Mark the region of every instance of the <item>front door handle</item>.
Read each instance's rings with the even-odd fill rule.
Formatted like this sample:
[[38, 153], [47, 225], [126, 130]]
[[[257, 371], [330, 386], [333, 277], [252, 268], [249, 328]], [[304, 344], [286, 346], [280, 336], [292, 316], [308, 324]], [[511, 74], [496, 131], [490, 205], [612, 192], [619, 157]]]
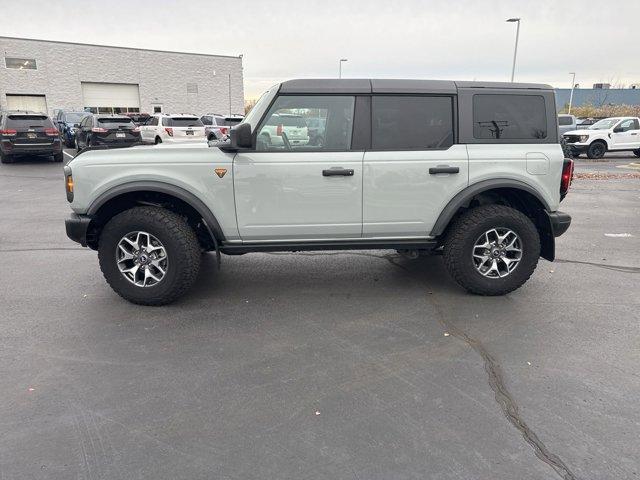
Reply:
[[429, 174], [445, 174], [443, 173], [450, 174], [454, 174], [459, 173], [459, 167], [443, 166], [439, 166], [437, 167], [433, 167], [429, 168]]
[[354, 170], [352, 169], [336, 168], [332, 168], [330, 169], [326, 169], [322, 170], [322, 175], [326, 177], [329, 176], [353, 176], [354, 174]]

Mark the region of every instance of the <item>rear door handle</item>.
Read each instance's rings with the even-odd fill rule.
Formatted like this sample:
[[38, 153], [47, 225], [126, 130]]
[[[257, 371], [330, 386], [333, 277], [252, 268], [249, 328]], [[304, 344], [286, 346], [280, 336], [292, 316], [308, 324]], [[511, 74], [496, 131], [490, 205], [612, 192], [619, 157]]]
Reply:
[[443, 166], [439, 166], [437, 167], [433, 167], [429, 168], [429, 174], [442, 174], [440, 173], [454, 174], [459, 173], [459, 167]]
[[326, 177], [327, 176], [353, 176], [354, 174], [354, 170], [352, 169], [336, 168], [332, 168], [330, 169], [325, 169], [322, 171], [322, 175]]

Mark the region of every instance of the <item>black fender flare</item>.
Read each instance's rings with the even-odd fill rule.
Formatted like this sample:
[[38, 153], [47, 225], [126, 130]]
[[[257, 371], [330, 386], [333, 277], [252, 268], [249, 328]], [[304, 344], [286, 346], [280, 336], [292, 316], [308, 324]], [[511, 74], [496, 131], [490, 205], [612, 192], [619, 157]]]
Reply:
[[544, 208], [544, 214], [539, 215], [537, 219], [537, 225], [540, 232], [541, 246], [541, 256], [549, 261], [553, 261], [555, 254], [555, 240], [551, 223], [548, 214], [552, 211], [549, 205], [536, 189], [524, 182], [513, 179], [489, 179], [474, 184], [467, 187], [452, 198], [442, 211], [430, 233], [431, 236], [437, 237], [442, 235], [458, 210], [468, 204], [473, 197], [483, 192], [500, 188], [509, 188], [523, 191], [535, 197]]
[[483, 192], [500, 188], [511, 188], [521, 190], [532, 195], [540, 201], [546, 211], [550, 212], [551, 210], [548, 204], [540, 194], [531, 186], [521, 181], [513, 179], [489, 179], [474, 184], [467, 187], [452, 198], [442, 211], [431, 231], [431, 236], [438, 236], [442, 234], [459, 208], [464, 206], [475, 196]]
[[215, 216], [202, 200], [192, 193], [180, 187], [167, 183], [159, 181], [132, 181], [112, 187], [97, 197], [90, 205], [87, 211], [87, 215], [92, 216], [96, 214], [102, 206], [112, 199], [123, 194], [139, 191], [149, 191], [171, 195], [181, 200], [191, 206], [204, 220], [208, 228], [214, 234], [213, 243], [226, 240], [221, 227]]

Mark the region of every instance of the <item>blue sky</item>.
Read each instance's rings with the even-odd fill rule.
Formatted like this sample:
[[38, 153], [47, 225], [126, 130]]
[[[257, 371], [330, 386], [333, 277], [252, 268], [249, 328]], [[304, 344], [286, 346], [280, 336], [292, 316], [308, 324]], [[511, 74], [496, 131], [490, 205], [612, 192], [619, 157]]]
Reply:
[[595, 82], [609, 82], [616, 85], [640, 82], [639, 40], [637, 30], [640, 13], [640, 0], [621, 0], [613, 2], [598, 0], [449, 0], [287, 1], [150, 0], [71, 1], [0, 0], [2, 15], [0, 35], [88, 43], [217, 54], [244, 55], [245, 93], [247, 98], [255, 97], [272, 84], [287, 78], [338, 76], [338, 58], [348, 58], [343, 70], [344, 77], [362, 77], [509, 80], [515, 35], [515, 24], [504, 22], [509, 17], [522, 17], [516, 76], [516, 81], [544, 82], [559, 87], [570, 87], [570, 71], [577, 72], [576, 82], [588, 87]]

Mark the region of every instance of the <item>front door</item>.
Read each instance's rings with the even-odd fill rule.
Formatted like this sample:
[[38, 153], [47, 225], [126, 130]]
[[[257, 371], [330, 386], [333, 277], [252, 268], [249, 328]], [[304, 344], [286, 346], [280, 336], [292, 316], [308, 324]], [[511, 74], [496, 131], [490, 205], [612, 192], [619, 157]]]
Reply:
[[615, 149], [633, 149], [640, 148], [640, 126], [638, 120], [634, 118], [621, 121], [614, 129], [612, 136], [612, 142]]
[[[235, 156], [233, 168], [238, 228], [243, 242], [270, 241], [303, 241], [360, 238], [362, 227], [362, 169], [363, 151], [350, 151], [354, 108], [354, 96], [305, 96], [283, 95], [278, 97], [257, 128], [255, 150], [239, 153]], [[313, 117], [325, 119], [322, 141], [310, 141], [305, 119]]]
[[468, 157], [466, 145], [454, 145], [453, 97], [448, 96], [373, 95], [372, 100], [372, 149], [365, 153], [363, 165], [364, 175], [363, 198], [363, 238], [422, 238], [427, 237], [446, 203], [457, 193], [468, 185]]

